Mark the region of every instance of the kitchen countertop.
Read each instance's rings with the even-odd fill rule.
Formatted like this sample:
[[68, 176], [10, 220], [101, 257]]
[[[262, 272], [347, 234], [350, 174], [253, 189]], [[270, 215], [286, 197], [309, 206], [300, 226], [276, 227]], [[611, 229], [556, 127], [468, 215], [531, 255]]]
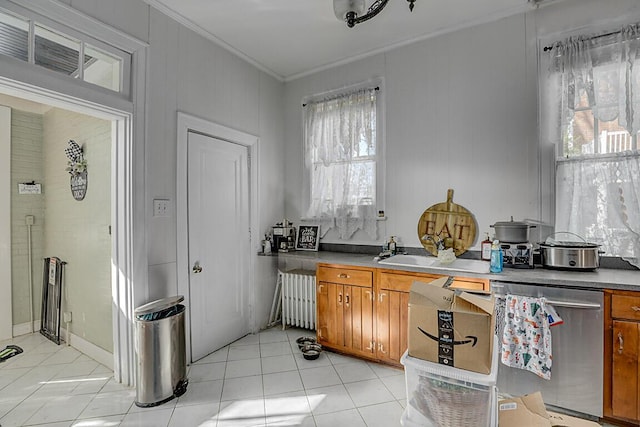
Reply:
[[374, 255], [351, 253], [322, 251], [317, 252], [297, 251], [278, 254], [280, 268], [289, 269], [289, 265], [301, 268], [296, 264], [309, 265], [322, 263], [348, 265], [391, 270], [396, 270], [420, 272], [436, 274], [448, 274], [466, 277], [486, 278], [495, 281], [511, 282], [590, 289], [608, 289], [640, 291], [640, 270], [632, 270], [599, 268], [595, 271], [582, 272], [578, 271], [566, 271], [545, 269], [539, 266], [533, 269], [521, 269], [507, 268], [501, 273], [492, 273], [484, 274], [450, 270], [397, 266], [380, 264], [374, 259]]

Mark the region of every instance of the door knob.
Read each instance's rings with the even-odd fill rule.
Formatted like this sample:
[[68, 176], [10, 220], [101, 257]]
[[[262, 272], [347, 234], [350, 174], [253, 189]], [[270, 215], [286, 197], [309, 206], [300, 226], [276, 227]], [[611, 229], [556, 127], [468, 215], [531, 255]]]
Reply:
[[202, 272], [203, 269], [202, 268], [199, 264], [200, 263], [196, 262], [193, 267], [193, 273], [196, 274]]

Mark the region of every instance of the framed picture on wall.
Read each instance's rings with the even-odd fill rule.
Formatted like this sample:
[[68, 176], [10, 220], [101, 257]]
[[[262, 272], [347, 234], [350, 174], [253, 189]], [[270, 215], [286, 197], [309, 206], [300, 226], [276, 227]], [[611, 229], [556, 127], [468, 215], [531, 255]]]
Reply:
[[297, 250], [318, 251], [320, 235], [319, 236], [320, 225], [300, 225], [297, 230], [296, 243], [295, 249]]

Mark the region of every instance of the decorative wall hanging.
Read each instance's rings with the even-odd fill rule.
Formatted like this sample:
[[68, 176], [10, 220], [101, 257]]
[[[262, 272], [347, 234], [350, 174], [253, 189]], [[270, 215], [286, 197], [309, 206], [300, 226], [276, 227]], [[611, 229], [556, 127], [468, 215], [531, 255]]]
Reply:
[[74, 199], [79, 201], [83, 200], [86, 194], [88, 182], [87, 167], [87, 163], [83, 156], [83, 149], [73, 140], [68, 140], [69, 147], [65, 149], [65, 153], [69, 160], [67, 170], [70, 174], [70, 187]]
[[298, 229], [296, 245], [296, 250], [318, 251], [319, 246], [320, 234], [320, 225], [299, 225]]

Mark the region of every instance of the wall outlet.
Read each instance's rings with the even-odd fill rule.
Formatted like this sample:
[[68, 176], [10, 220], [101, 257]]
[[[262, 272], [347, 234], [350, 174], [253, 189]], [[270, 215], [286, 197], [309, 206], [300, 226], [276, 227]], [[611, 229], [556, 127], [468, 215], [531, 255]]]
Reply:
[[72, 312], [63, 312], [63, 319], [64, 323], [68, 323], [72, 322]]
[[156, 217], [166, 217], [170, 216], [169, 213], [169, 205], [170, 201], [166, 199], [154, 199], [153, 202], [153, 216]]

